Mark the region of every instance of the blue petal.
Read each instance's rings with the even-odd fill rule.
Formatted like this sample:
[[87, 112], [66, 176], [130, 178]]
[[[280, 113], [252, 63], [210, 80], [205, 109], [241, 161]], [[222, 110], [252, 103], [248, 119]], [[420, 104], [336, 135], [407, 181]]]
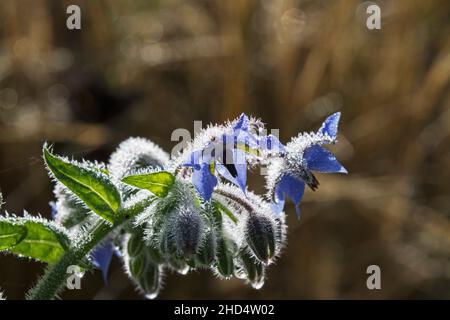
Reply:
[[243, 113], [242, 113], [236, 123], [233, 127], [234, 130], [241, 130], [248, 131], [250, 123], [249, 118]]
[[288, 174], [284, 174], [276, 186], [275, 191], [276, 202], [280, 202], [280, 201], [284, 202], [286, 196], [292, 200], [295, 205], [296, 211], [298, 218], [300, 218], [300, 210], [299, 205], [304, 193], [305, 185], [303, 181], [296, 178]]
[[336, 112], [328, 117], [323, 123], [318, 132], [323, 134], [325, 135], [326, 134], [332, 138], [335, 139], [337, 135], [338, 128], [338, 124], [340, 117], [341, 113], [340, 112]]
[[285, 147], [279, 140], [276, 136], [272, 135], [268, 135], [260, 139], [259, 144], [259, 146], [263, 149], [272, 151], [276, 151], [280, 153], [284, 153], [285, 151]]
[[272, 211], [273, 212], [277, 215], [278, 215], [283, 211], [285, 202], [284, 196], [283, 199], [277, 199], [276, 201], [272, 201], [271, 203], [271, 207]]
[[205, 148], [197, 150], [194, 150], [190, 155], [189, 159], [185, 162], [184, 161], [183, 166], [188, 166], [193, 167], [196, 169], [200, 169], [201, 164], [206, 162], [210, 162], [211, 154], [211, 150], [208, 148], [212, 147], [208, 144]]
[[202, 197], [202, 198], [206, 200], [210, 200], [214, 188], [217, 184], [217, 179], [211, 172], [209, 163], [202, 163], [199, 170], [194, 170], [192, 178], [192, 182], [198, 192]]
[[194, 150], [190, 155], [189, 160], [185, 161], [183, 164], [183, 166], [189, 166], [198, 169], [200, 168], [199, 164], [200, 162], [200, 158], [202, 154], [202, 150]]
[[109, 268], [114, 250], [114, 247], [111, 241], [108, 241], [101, 244], [94, 248], [93, 252], [91, 254], [93, 261], [93, 265], [97, 268], [101, 270], [103, 277], [105, 283], [107, 283], [107, 279]]
[[324, 173], [348, 173], [346, 169], [338, 162], [333, 154], [328, 150], [318, 145], [313, 145], [305, 150], [304, 155], [304, 159], [306, 160], [308, 169], [313, 170]]
[[259, 137], [255, 134], [252, 133], [248, 131], [244, 131], [240, 130], [235, 132], [234, 133], [234, 140], [236, 144], [242, 144], [251, 148], [258, 148], [259, 146]]
[[229, 181], [235, 184], [241, 188], [244, 193], [246, 192], [247, 169], [246, 154], [243, 150], [237, 149], [232, 149], [233, 160], [231, 164], [230, 161], [226, 159], [222, 159], [229, 164], [234, 166], [236, 170], [236, 176], [233, 176], [228, 169], [223, 163], [216, 162], [216, 169], [219, 174]]

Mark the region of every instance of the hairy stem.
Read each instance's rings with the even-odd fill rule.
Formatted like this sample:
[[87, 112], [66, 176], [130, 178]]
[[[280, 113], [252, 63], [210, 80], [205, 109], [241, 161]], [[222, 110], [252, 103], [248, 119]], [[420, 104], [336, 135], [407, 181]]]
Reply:
[[29, 290], [26, 296], [28, 300], [45, 300], [54, 299], [57, 294], [62, 290], [68, 277], [67, 268], [72, 265], [79, 265], [92, 249], [106, 237], [112, 230], [121, 225], [130, 218], [142, 212], [147, 206], [153, 202], [155, 198], [151, 197], [143, 200], [128, 208], [122, 210], [117, 214], [121, 217], [125, 217], [118, 222], [112, 224], [100, 218], [85, 231], [80, 231], [80, 235], [75, 237], [79, 241], [63, 254], [58, 262], [48, 267], [46, 271], [35, 287]]
[[53, 299], [57, 293], [61, 291], [69, 274], [67, 272], [67, 268], [72, 265], [77, 265], [94, 247], [98, 243], [111, 231], [112, 231], [115, 226], [107, 223], [104, 219], [93, 225], [91, 229], [88, 233], [89, 235], [75, 247], [65, 252], [58, 262], [48, 268], [42, 278], [38, 282], [36, 286], [27, 293], [27, 299], [34, 300], [46, 300]]
[[215, 193], [228, 198], [244, 208], [249, 214], [252, 214], [254, 212], [254, 208], [253, 207], [250, 203], [243, 199], [242, 199], [231, 193], [219, 188], [218, 187], [215, 191]]

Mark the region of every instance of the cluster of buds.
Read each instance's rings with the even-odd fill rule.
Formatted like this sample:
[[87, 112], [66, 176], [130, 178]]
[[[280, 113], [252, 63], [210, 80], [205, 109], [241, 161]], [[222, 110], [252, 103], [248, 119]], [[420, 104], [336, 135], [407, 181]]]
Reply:
[[[221, 278], [238, 277], [258, 290], [264, 285], [267, 267], [273, 263], [280, 254], [286, 240], [286, 226], [283, 208], [286, 196], [292, 199], [297, 207], [303, 194], [305, 183], [314, 190], [318, 184], [311, 170], [326, 172], [345, 172], [343, 168], [329, 151], [318, 145], [336, 142], [337, 125], [339, 113], [328, 117], [318, 133], [299, 136], [285, 146], [275, 136], [259, 134], [264, 125], [258, 120], [243, 115], [234, 121], [220, 126], [211, 126], [198, 135], [186, 149], [171, 159], [168, 154], [151, 142], [142, 138], [131, 138], [121, 143], [107, 164], [96, 163], [91, 165], [106, 173], [119, 191], [123, 203], [132, 203], [144, 197], [154, 196], [148, 206], [139, 214], [120, 226], [92, 251], [91, 256], [94, 265], [101, 269], [105, 277], [113, 252], [122, 260], [127, 273], [138, 289], [148, 298], [155, 298], [160, 291], [164, 274], [171, 270], [183, 274], [199, 269], [208, 269]], [[55, 220], [70, 230], [77, 230], [86, 220], [98, 218], [64, 186], [58, 182], [55, 188], [56, 201], [52, 204]], [[163, 171], [173, 177], [169, 190], [160, 194], [152, 195], [150, 191], [124, 182], [127, 176], [151, 174]], [[267, 183], [268, 193], [262, 197], [247, 189], [247, 164], [267, 164], [269, 158], [270, 162]]]

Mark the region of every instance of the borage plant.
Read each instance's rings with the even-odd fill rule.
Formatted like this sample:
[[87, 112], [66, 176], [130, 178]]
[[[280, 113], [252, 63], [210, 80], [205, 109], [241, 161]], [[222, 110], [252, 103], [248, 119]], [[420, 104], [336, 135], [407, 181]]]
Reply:
[[[43, 157], [50, 175], [55, 182], [55, 202], [51, 202], [53, 221], [25, 213], [21, 216], [6, 214], [0, 217], [0, 250], [49, 264], [45, 273], [27, 295], [28, 299], [52, 299], [64, 288], [68, 276], [67, 269], [76, 266], [82, 271], [98, 268], [106, 279], [110, 262], [114, 253], [120, 258], [130, 279], [147, 298], [155, 298], [161, 288], [161, 279], [168, 269], [184, 274], [192, 270], [207, 268], [221, 278], [238, 277], [258, 289], [264, 284], [266, 268], [279, 256], [286, 239], [285, 217], [283, 210], [286, 196], [293, 201], [298, 215], [300, 202], [307, 184], [314, 191], [319, 184], [312, 171], [346, 173], [345, 169], [323, 145], [336, 143], [337, 129], [340, 113], [329, 116], [317, 132], [301, 133], [284, 146], [275, 136], [265, 134], [264, 126], [259, 120], [242, 115], [234, 121], [206, 128], [179, 154], [171, 159], [168, 154], [151, 142], [142, 138], [131, 138], [121, 143], [107, 163], [71, 160], [54, 154], [46, 143], [43, 148]], [[259, 196], [247, 189], [247, 166], [259, 165], [268, 166], [266, 178], [267, 195]]]

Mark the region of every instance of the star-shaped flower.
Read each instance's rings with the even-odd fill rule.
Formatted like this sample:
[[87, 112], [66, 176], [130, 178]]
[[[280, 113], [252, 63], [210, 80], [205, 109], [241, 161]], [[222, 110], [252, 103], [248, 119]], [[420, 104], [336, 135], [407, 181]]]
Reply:
[[226, 128], [219, 136], [208, 142], [201, 148], [194, 150], [190, 155], [189, 160], [183, 163], [184, 166], [188, 166], [193, 168], [192, 181], [196, 189], [205, 200], [210, 200], [213, 191], [218, 182], [216, 175], [220, 176], [240, 187], [244, 193], [246, 189], [247, 173], [247, 160], [252, 157], [257, 157], [259, 150], [263, 149], [268, 150], [275, 149], [279, 142], [277, 138], [273, 136], [260, 136], [252, 131], [252, 126], [255, 122], [250, 119], [243, 113], [238, 119], [233, 122], [230, 128]]

